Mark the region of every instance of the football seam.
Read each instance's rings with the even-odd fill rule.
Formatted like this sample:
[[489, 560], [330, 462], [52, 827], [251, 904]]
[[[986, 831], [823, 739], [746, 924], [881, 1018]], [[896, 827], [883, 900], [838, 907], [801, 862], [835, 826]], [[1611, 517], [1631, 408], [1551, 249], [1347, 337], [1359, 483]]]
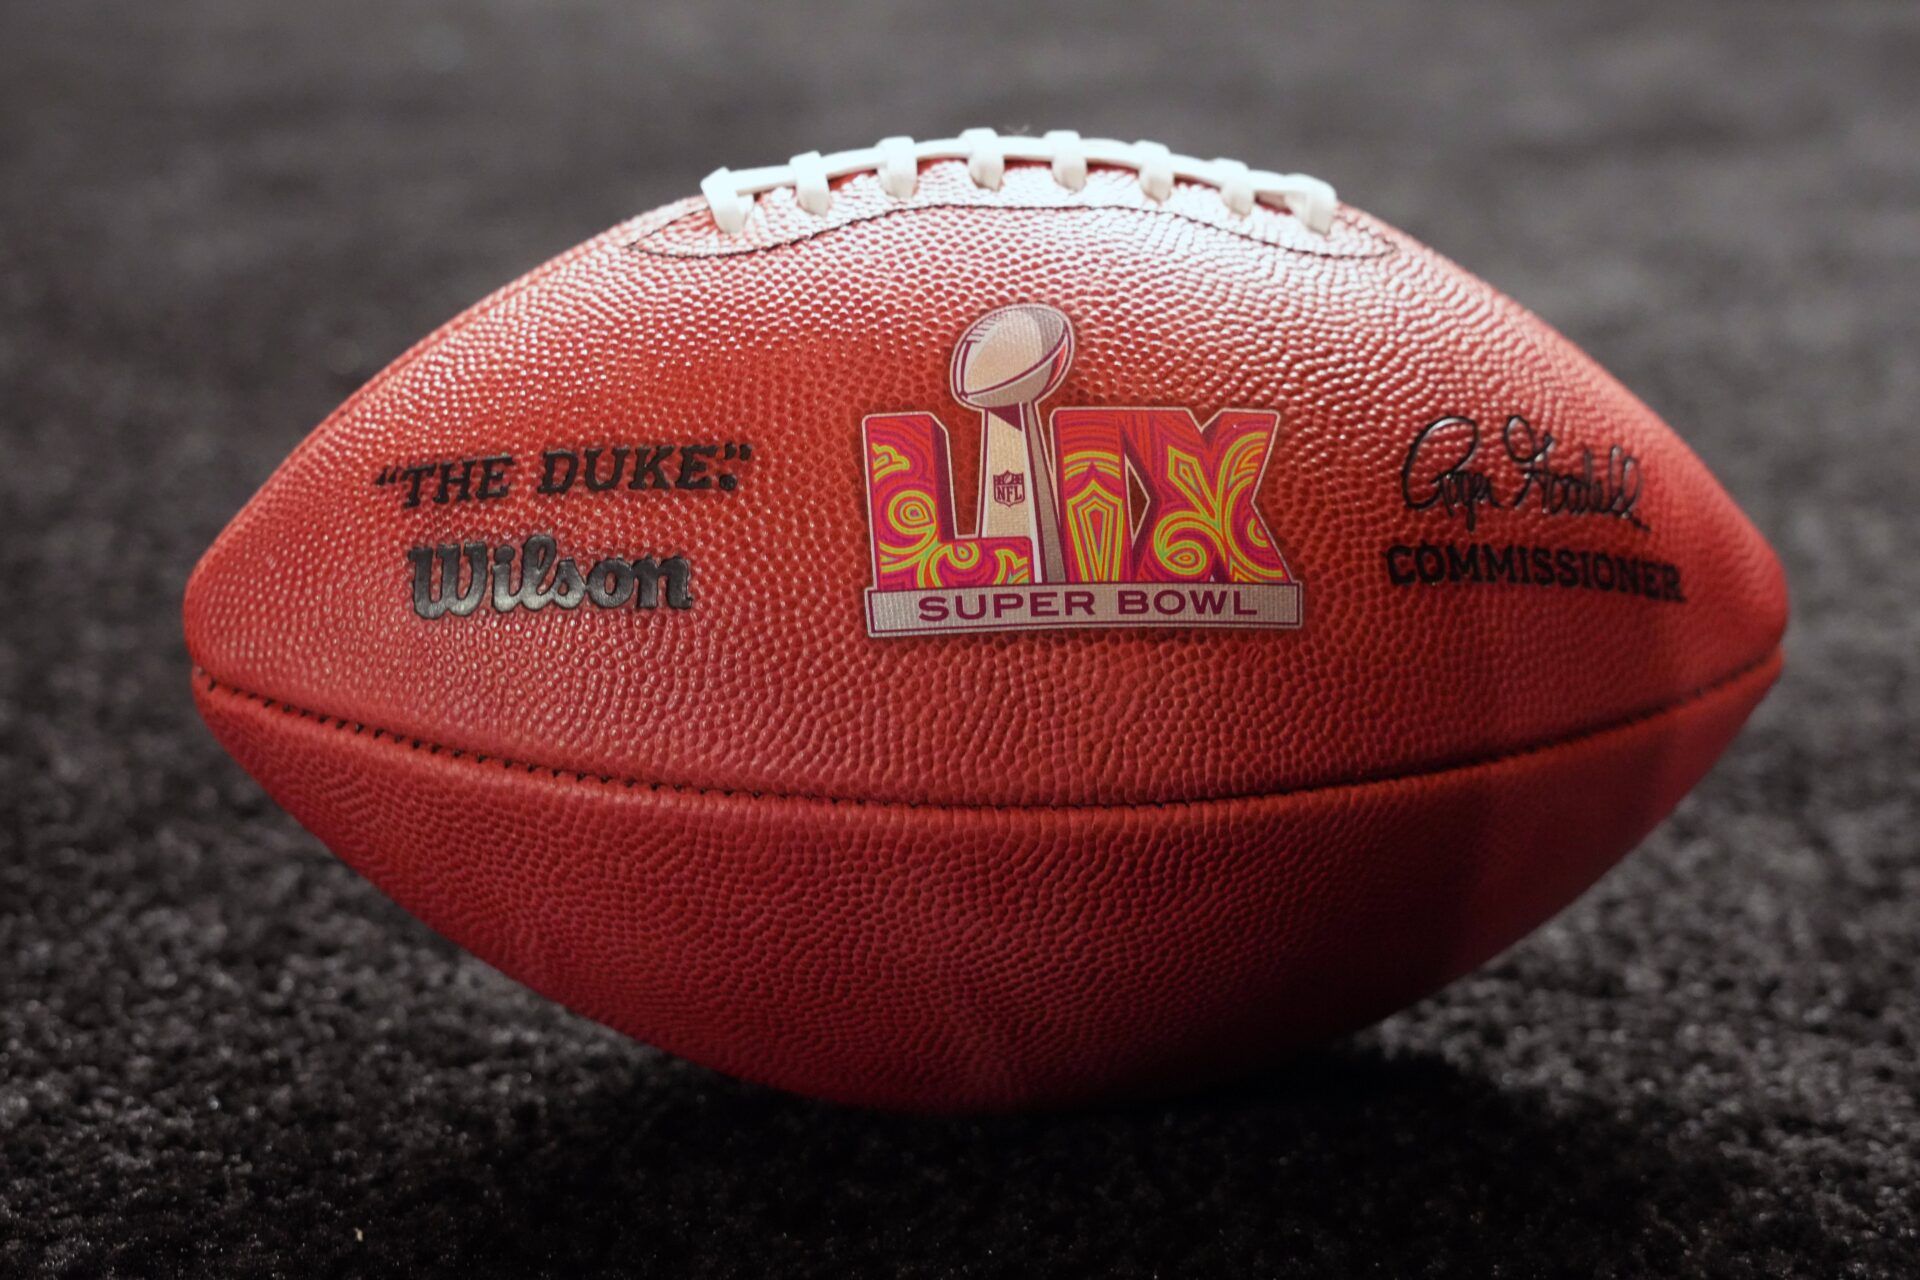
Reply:
[[1343, 211], [1339, 216], [1340, 225], [1366, 242], [1366, 251], [1342, 252], [1284, 243], [1172, 210], [1124, 205], [1019, 205], [936, 200], [854, 215], [820, 228], [766, 242], [707, 248], [681, 248], [649, 244], [684, 222], [705, 212], [704, 203], [619, 243], [625, 249], [653, 257], [684, 261], [744, 257], [797, 246], [869, 222], [931, 210], [979, 211], [989, 213], [1128, 213], [1150, 218], [1164, 218], [1215, 231], [1273, 250], [1329, 260], [1363, 260], [1392, 256], [1399, 246]]
[[406, 747], [413, 752], [480, 765], [497, 765], [501, 770], [601, 786], [719, 798], [864, 807], [971, 812], [1014, 812], [1042, 810], [1121, 812], [1131, 810], [1187, 808], [1278, 799], [1384, 785], [1485, 768], [1587, 742], [1667, 716], [1742, 680], [1780, 655], [1777, 641], [1759, 656], [1723, 676], [1653, 708], [1580, 731], [1497, 752], [1454, 761], [1291, 788], [1177, 800], [1003, 803], [895, 800], [667, 782], [548, 765], [456, 747], [309, 709], [242, 688], [195, 666], [195, 675], [205, 682], [206, 689], [335, 729]]

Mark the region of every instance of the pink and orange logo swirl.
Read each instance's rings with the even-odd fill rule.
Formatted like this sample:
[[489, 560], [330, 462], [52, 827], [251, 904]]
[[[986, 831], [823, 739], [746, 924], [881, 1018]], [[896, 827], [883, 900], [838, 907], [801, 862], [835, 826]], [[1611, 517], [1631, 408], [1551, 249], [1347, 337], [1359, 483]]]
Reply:
[[1028, 540], [1012, 538], [959, 538], [956, 534], [948, 442], [944, 428], [928, 413], [871, 416], [866, 422], [866, 446], [876, 589], [909, 590], [1031, 582], [1032, 548]]

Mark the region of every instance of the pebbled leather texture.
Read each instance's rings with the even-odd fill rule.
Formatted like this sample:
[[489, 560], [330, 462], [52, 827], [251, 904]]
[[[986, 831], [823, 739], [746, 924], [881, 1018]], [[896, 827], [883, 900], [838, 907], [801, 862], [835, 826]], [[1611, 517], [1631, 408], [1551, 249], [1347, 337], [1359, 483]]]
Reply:
[[[530, 274], [434, 334], [340, 408], [290, 457], [208, 552], [187, 588], [186, 627], [201, 709], [227, 748], [307, 827], [421, 918], [521, 980], [623, 1030], [739, 1075], [835, 1099], [912, 1107], [1016, 1107], [1151, 1091], [1255, 1065], [1295, 1044], [1376, 1018], [1489, 957], [1566, 903], [1636, 842], [1710, 765], [1776, 674], [1786, 595], [1773, 553], [1678, 437], [1590, 360], [1512, 301], [1391, 228], [1344, 206], [1325, 241], [1264, 207], [1237, 225], [1207, 189], [1179, 189], [1163, 208], [1115, 172], [1071, 200], [1038, 167], [1010, 167], [1002, 193], [978, 192], [956, 163], [929, 165], [904, 206], [863, 176], [841, 183], [825, 220], [766, 195], [739, 243], [724, 240], [694, 201], [633, 220]], [[957, 336], [991, 309], [1024, 302], [1059, 308], [1074, 325], [1073, 364], [1047, 405], [1276, 410], [1281, 418], [1257, 504], [1306, 600], [1298, 630], [1089, 630], [875, 639], [864, 628], [863, 593], [872, 581], [861, 425], [866, 414], [929, 412], [948, 427], [960, 523], [976, 517], [978, 416], [950, 398], [948, 365]], [[578, 556], [684, 556], [693, 567], [691, 608], [490, 611], [426, 620], [413, 611], [408, 549], [464, 541], [517, 544], [537, 532]], [[1476, 464], [1515, 491], [1498, 428], [1513, 414], [1554, 435], [1558, 467], [1620, 447], [1639, 463], [1638, 522], [1521, 507], [1464, 515], [1408, 507], [1400, 469], [1419, 428], [1451, 414], [1483, 424]], [[1480, 583], [1394, 585], [1383, 557], [1389, 545], [1535, 544], [1670, 563], [1683, 575], [1684, 603], [1608, 591]], [[539, 495], [542, 449], [749, 442], [736, 489]], [[508, 498], [404, 507], [382, 472], [430, 460], [505, 453], [519, 459]]]

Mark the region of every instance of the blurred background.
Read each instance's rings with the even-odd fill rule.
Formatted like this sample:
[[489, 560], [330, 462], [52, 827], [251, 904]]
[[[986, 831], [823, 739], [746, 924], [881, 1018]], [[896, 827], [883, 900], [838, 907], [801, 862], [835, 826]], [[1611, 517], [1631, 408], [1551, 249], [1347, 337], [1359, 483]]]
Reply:
[[[1920, 8], [1910, 3], [1153, 5], [612, 3], [0, 3], [0, 1051], [0, 1274], [928, 1275], [1907, 1275], [1920, 1274], [1920, 869], [1920, 427]], [[843, 1111], [735, 1084], [621, 1039], [533, 997], [415, 924], [274, 809], [199, 727], [188, 696], [177, 600], [196, 554], [313, 423], [416, 338], [491, 288], [629, 214], [692, 192], [708, 170], [979, 125], [1136, 138], [1316, 176], [1520, 298], [1623, 378], [1688, 439], [1782, 553], [1795, 599], [1786, 679], [1718, 769], [1633, 858], [1563, 916], [1495, 964], [1375, 1030], [1236, 1088], [1139, 1108], [1013, 1120], [912, 1119]]]

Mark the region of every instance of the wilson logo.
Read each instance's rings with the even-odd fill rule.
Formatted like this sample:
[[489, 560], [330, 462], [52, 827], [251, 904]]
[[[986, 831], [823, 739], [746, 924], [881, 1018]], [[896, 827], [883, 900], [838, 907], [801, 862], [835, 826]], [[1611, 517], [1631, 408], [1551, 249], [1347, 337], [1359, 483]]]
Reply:
[[872, 414], [863, 423], [874, 582], [866, 597], [868, 634], [878, 637], [950, 632], [1129, 626], [1292, 628], [1301, 624], [1301, 592], [1254, 502], [1278, 426], [1276, 412], [1225, 408], [1203, 425], [1185, 408], [1059, 408], [1044, 423], [1037, 406], [1064, 379], [1073, 354], [1068, 318], [1050, 307], [1023, 305], [993, 311], [970, 327], [955, 350], [950, 377], [954, 398], [981, 414], [980, 529], [969, 537], [958, 532], [947, 430], [931, 412]]
[[692, 606], [690, 563], [680, 556], [667, 559], [605, 557], [583, 571], [572, 557], [559, 557], [555, 538], [542, 534], [528, 537], [520, 547], [472, 542], [413, 548], [406, 553], [412, 569], [412, 600], [415, 613], [424, 619], [471, 615], [484, 604], [499, 613], [555, 607], [570, 611], [585, 603], [602, 609], [666, 607], [685, 610]]

